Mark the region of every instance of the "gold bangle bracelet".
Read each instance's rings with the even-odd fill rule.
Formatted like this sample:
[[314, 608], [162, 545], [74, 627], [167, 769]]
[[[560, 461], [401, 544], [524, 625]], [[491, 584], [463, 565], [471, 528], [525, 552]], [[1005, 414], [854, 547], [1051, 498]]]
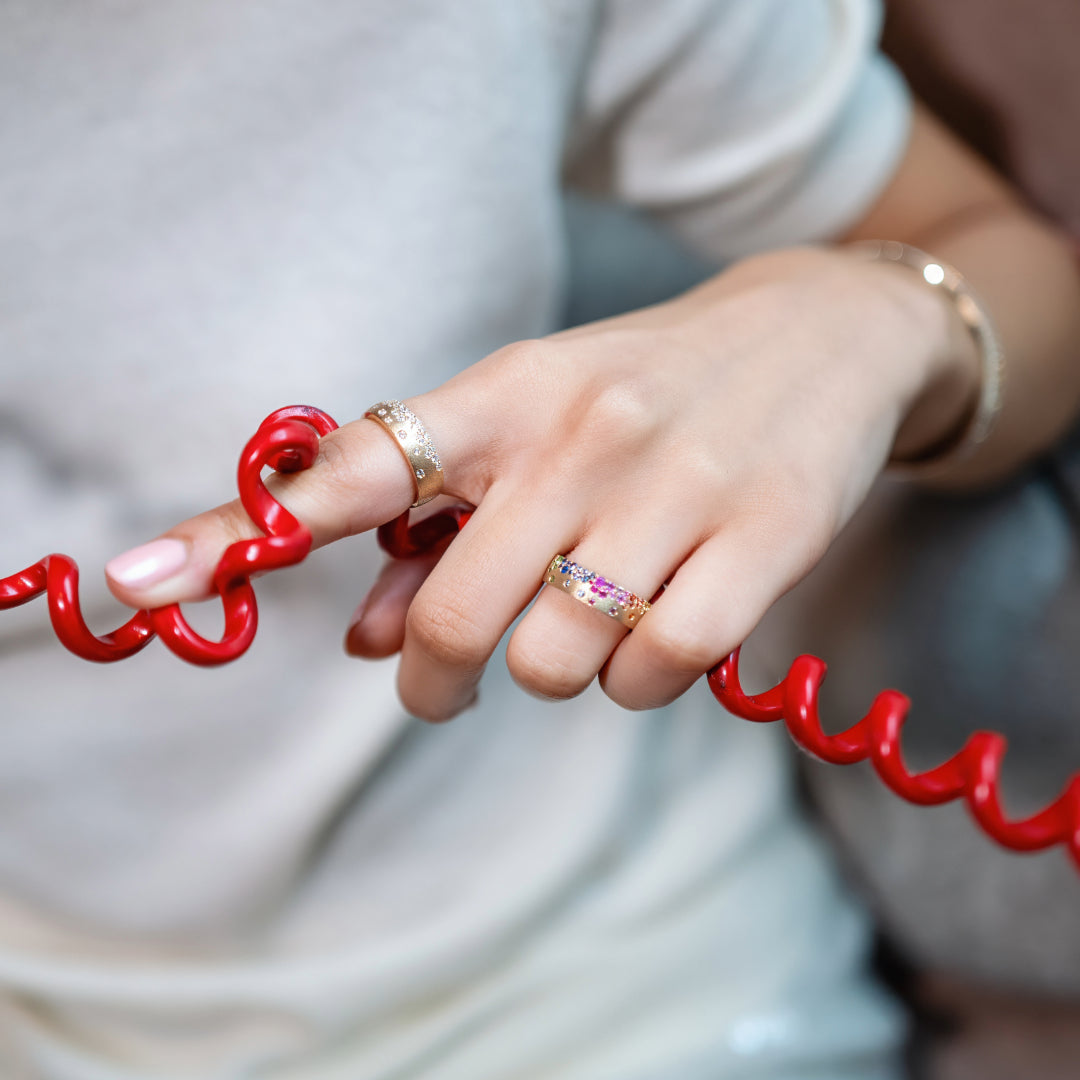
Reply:
[[987, 438], [1002, 407], [1004, 374], [1004, 354], [999, 335], [985, 306], [966, 278], [953, 266], [913, 246], [896, 241], [868, 241], [850, 245], [850, 249], [872, 261], [890, 262], [906, 266], [917, 272], [927, 284], [946, 293], [975, 341], [980, 356], [980, 382], [976, 404], [970, 416], [959, 432], [915, 458], [891, 459], [890, 464], [903, 470], [912, 469], [921, 474], [958, 463], [971, 455]]

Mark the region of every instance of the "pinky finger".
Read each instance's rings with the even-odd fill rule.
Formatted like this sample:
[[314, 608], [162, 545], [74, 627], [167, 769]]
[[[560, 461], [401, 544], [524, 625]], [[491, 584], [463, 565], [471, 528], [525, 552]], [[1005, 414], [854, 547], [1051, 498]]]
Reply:
[[796, 545], [767, 543], [756, 528], [728, 529], [706, 542], [685, 561], [642, 621], [618, 646], [599, 677], [606, 694], [617, 703], [631, 709], [657, 708], [670, 703], [744, 641], [772, 604], [808, 571], [814, 561]]
[[437, 551], [409, 559], [389, 559], [384, 565], [377, 579], [352, 616], [345, 638], [345, 652], [352, 656], [370, 659], [380, 659], [400, 652], [404, 640], [406, 616], [413, 599], [438, 562], [446, 545], [444, 545]]

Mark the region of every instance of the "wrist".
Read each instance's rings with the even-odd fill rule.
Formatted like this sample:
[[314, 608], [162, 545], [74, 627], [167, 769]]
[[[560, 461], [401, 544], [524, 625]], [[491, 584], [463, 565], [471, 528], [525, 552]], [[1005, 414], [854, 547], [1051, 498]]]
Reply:
[[905, 351], [914, 377], [898, 423], [891, 454], [893, 462], [921, 462], [947, 453], [962, 441], [976, 411], [983, 374], [979, 343], [959, 312], [954, 295], [932, 284], [911, 266], [888, 260], [872, 261], [854, 247], [839, 249], [856, 256], [869, 279], [874, 280], [883, 298], [895, 308], [911, 347]]

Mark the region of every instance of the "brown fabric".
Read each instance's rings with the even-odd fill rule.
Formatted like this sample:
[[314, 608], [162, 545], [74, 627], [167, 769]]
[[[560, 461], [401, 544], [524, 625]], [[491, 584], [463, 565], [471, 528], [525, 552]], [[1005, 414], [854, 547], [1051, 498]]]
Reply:
[[888, 0], [884, 44], [919, 97], [1023, 191], [1030, 201], [1080, 239], [1080, 0]]
[[934, 1032], [920, 1057], [917, 1075], [923, 1080], [1073, 1080], [1080, 1074], [1080, 1004], [990, 991], [943, 975], [923, 977], [915, 989], [916, 1008], [931, 1021], [926, 1026]]

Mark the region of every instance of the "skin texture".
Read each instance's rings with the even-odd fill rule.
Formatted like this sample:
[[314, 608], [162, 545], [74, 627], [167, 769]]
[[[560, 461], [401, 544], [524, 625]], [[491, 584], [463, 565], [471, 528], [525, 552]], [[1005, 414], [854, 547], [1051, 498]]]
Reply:
[[[399, 688], [406, 709], [425, 720], [446, 720], [471, 705], [485, 664], [511, 621], [536, 597], [509, 643], [508, 662], [515, 679], [531, 693], [558, 699], [578, 694], [598, 676], [608, 696], [629, 709], [657, 707], [676, 698], [747, 635], [771, 604], [811, 569], [861, 502], [890, 455], [913, 456], [962, 427], [976, 396], [979, 366], [975, 346], [948, 299], [907, 268], [863, 261], [844, 249], [846, 240], [886, 238], [910, 242], [957, 266], [978, 289], [998, 326], [1008, 359], [1005, 406], [994, 433], [973, 458], [937, 481], [959, 487], [993, 483], [1053, 441], [1079, 409], [1080, 281], [1067, 244], [924, 110], [918, 108], [906, 157], [880, 200], [837, 246], [794, 249], [752, 257], [672, 302], [539, 340], [510, 344], [410, 403], [432, 434], [444, 462], [446, 496], [478, 508], [463, 534], [443, 551], [417, 562], [388, 564], [348, 629], [346, 648], [357, 657], [401, 653]], [[309, 472], [273, 481], [278, 497], [313, 530], [317, 546], [369, 529], [401, 513], [413, 499], [412, 479], [401, 455], [377, 425], [360, 419], [324, 439], [320, 459]], [[138, 608], [203, 597], [222, 550], [255, 529], [236, 502], [190, 520], [167, 533], [188, 545], [188, 563], [170, 579], [139, 588], [110, 579], [116, 597]], [[549, 589], [537, 592], [541, 573], [554, 552], [562, 552], [644, 597], [665, 590], [633, 634]]]

